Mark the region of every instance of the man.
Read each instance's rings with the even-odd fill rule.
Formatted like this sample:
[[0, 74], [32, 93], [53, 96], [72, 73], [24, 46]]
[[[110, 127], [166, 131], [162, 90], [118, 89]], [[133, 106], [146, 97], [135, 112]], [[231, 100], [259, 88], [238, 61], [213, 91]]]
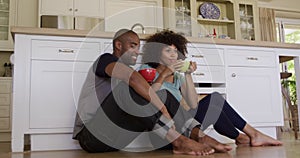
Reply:
[[[158, 135], [161, 139], [171, 143], [175, 154], [206, 155], [213, 153], [215, 150], [208, 146], [197, 142], [188, 138], [190, 133], [195, 133], [193, 129], [200, 124], [182, 110], [178, 102], [169, 92], [165, 91], [154, 92], [150, 86], [140, 74], [128, 66], [135, 65], [139, 53], [140, 41], [138, 36], [135, 32], [125, 29], [121, 29], [115, 35], [113, 41], [113, 54], [106, 53], [100, 56], [89, 70], [87, 77], [83, 86], [79, 100], [74, 130], [74, 139], [77, 139], [83, 149], [89, 152], [102, 152], [115, 151], [125, 147], [142, 132], [149, 131]], [[185, 136], [176, 131], [186, 132]], [[158, 148], [168, 144], [158, 144]]]

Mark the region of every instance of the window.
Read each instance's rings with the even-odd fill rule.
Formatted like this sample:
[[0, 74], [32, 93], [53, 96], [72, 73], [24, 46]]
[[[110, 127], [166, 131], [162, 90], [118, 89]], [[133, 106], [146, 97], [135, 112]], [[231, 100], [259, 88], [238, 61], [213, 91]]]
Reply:
[[300, 44], [300, 19], [290, 19], [280, 18], [276, 18], [276, 23], [277, 29], [276, 27], [277, 33], [277, 40], [278, 42], [291, 43], [296, 43]]

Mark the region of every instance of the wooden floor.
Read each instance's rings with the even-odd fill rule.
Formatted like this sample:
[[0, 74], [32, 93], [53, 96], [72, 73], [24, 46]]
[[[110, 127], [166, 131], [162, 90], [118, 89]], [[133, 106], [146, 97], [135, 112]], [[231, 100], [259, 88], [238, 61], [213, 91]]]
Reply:
[[[0, 158], [102, 158], [106, 157], [111, 158], [137, 157], [150, 158], [188, 158], [201, 157], [199, 156], [175, 155], [170, 151], [158, 151], [138, 153], [136, 152], [125, 152], [119, 151], [121, 152], [101, 153], [93, 154], [87, 153], [81, 150], [63, 151], [39, 152], [10, 153], [10, 143], [0, 143]], [[296, 140], [290, 133], [283, 133], [281, 139], [285, 145], [277, 147], [256, 147], [242, 146], [242, 147], [232, 144], [235, 149], [227, 153], [215, 153], [212, 155], [202, 157], [215, 158], [300, 158], [300, 139]]]

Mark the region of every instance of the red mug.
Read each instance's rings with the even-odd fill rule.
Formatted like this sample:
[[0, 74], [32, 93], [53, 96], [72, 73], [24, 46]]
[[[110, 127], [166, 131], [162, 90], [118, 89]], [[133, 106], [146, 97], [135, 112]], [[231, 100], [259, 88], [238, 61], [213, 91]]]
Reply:
[[147, 82], [152, 83], [155, 77], [156, 73], [156, 69], [152, 68], [144, 68], [146, 69], [142, 69], [138, 71], [145, 79]]

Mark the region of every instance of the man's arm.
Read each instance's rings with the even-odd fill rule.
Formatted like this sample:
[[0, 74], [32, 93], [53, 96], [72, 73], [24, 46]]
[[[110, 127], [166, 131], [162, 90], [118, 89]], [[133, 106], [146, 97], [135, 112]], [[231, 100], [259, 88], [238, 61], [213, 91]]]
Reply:
[[144, 98], [149, 101], [155, 106], [162, 112], [164, 116], [171, 119], [171, 118], [165, 106], [155, 92], [146, 81], [138, 72], [127, 66], [121, 63], [117, 62], [113, 62], [109, 64], [108, 64], [105, 69], [105, 73], [113, 78], [116, 78], [121, 80], [125, 82], [131, 87], [140, 95]]

